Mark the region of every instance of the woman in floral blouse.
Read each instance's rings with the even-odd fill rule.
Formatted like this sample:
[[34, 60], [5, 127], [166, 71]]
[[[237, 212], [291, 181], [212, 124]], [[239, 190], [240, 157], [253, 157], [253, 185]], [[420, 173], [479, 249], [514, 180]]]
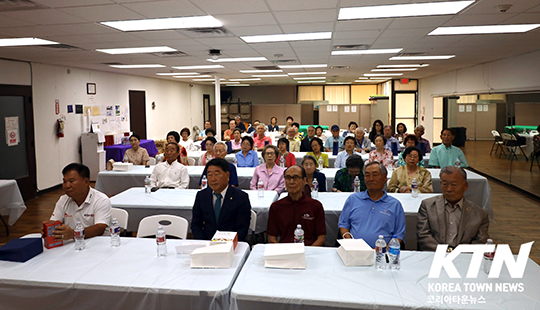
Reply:
[[393, 168], [393, 164], [394, 160], [392, 151], [384, 148], [386, 142], [386, 138], [382, 135], [376, 135], [374, 142], [377, 148], [369, 153], [369, 158], [367, 163], [377, 161], [383, 164], [387, 168]]
[[141, 147], [140, 146], [140, 137], [136, 134], [132, 134], [129, 140], [132, 147], [131, 149], [126, 150], [125, 154], [128, 158], [129, 162], [134, 164], [135, 165], [146, 165], [149, 159], [149, 155], [146, 149]]

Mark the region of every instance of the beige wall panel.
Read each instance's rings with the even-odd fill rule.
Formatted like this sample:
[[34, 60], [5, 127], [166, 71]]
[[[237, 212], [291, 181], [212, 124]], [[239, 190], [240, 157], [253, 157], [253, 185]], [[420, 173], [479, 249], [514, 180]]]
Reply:
[[[467, 129], [466, 133], [468, 139], [475, 139], [476, 131], [476, 104], [464, 104], [464, 112], [459, 112], [459, 104], [458, 109], [456, 116], [456, 125], [451, 127], [466, 127]], [[472, 109], [471, 112], [467, 112], [467, 106], [471, 106]]]
[[[485, 105], [482, 105], [482, 109], [487, 106], [489, 111], [476, 111], [476, 133], [475, 138], [482, 140], [488, 139], [492, 141], [493, 137], [490, 131], [496, 129], [497, 105], [495, 104], [489, 104]], [[476, 110], [477, 106], [472, 107]]]
[[516, 103], [515, 108], [515, 115], [516, 125], [520, 125], [537, 126], [540, 124], [540, 103]]
[[351, 88], [351, 103], [354, 104], [370, 104], [369, 97], [372, 95], [376, 95], [377, 93], [377, 85], [352, 85]]
[[319, 108], [319, 124], [322, 125], [332, 126], [334, 124], [338, 124], [339, 120], [339, 112], [335, 111], [328, 112], [327, 110], [327, 106], [322, 104]]
[[[338, 107], [339, 113], [339, 121], [338, 125], [343, 129], [347, 128], [348, 130], [348, 126], [349, 122], [354, 121], [359, 124], [360, 118], [360, 114], [359, 105], [346, 105], [348, 106], [340, 106]], [[356, 108], [356, 112], [352, 112], [352, 108], [353, 106]], [[349, 112], [345, 112], [346, 108], [349, 108]]]
[[266, 124], [270, 124], [270, 117], [275, 116], [278, 120], [278, 125], [282, 125], [286, 124], [286, 117], [291, 116], [297, 121], [301, 124], [301, 106], [296, 104], [286, 105], [257, 105], [253, 104], [252, 107], [252, 120], [258, 120]]
[[371, 105], [361, 105], [359, 106], [360, 110], [360, 119], [359, 126], [361, 126], [367, 128], [371, 128]]

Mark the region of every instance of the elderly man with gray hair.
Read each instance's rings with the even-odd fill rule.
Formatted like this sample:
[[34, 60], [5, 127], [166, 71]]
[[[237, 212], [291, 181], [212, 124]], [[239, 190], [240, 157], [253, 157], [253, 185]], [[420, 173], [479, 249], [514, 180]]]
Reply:
[[448, 166], [441, 169], [440, 174], [440, 180], [443, 193], [442, 195], [423, 200], [420, 206], [417, 217], [417, 242], [418, 250], [431, 251], [435, 251], [438, 244], [448, 244], [450, 250], [461, 244], [484, 244], [489, 237], [488, 232], [489, 224], [489, 220], [487, 212], [477, 205], [463, 197], [468, 187], [466, 171], [462, 168], [452, 166]]
[[296, 138], [296, 133], [297, 133], [295, 128], [291, 126], [287, 130], [287, 139], [289, 142], [289, 152], [300, 152], [300, 147], [301, 143], [299, 139]]
[[367, 190], [362, 192], [358, 192], [353, 194], [348, 197], [343, 207], [339, 220], [340, 235], [344, 238], [364, 239], [372, 248], [375, 248], [375, 243], [379, 235], [382, 235], [388, 244], [394, 234], [401, 241], [403, 240], [406, 228], [404, 211], [400, 201], [393, 197], [387, 195], [384, 190], [387, 180], [387, 171], [384, 165], [376, 161], [366, 164], [364, 171], [364, 177]]
[[[220, 158], [224, 159], [227, 154], [227, 146], [225, 142], [219, 141], [214, 146], [214, 150], [215, 158]], [[237, 172], [236, 168], [234, 164], [229, 162], [229, 174], [230, 172], [229, 181], [229, 185], [236, 187], [238, 187], [239, 183], [238, 182]], [[202, 189], [202, 178], [207, 175], [207, 166], [206, 166], [202, 173], [201, 178], [199, 181], [199, 185]]]
[[365, 131], [364, 127], [358, 127], [355, 131], [355, 135], [356, 145], [355, 152], [361, 153], [363, 150], [365, 153], [369, 153], [371, 148], [371, 143], [370, 139], [366, 136], [365, 135]]
[[425, 133], [425, 129], [423, 125], [419, 125], [414, 129], [414, 133], [417, 138], [418, 143], [417, 146], [421, 151], [423, 156], [424, 155], [431, 152], [431, 148], [429, 140], [421, 137]]

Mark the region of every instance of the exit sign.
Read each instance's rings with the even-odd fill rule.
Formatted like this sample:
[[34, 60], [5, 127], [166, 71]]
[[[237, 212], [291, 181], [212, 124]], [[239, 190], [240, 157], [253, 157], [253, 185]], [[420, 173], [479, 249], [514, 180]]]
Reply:
[[403, 78], [404, 79], [400, 79], [400, 83], [403, 84], [408, 84], [409, 83], [409, 79]]

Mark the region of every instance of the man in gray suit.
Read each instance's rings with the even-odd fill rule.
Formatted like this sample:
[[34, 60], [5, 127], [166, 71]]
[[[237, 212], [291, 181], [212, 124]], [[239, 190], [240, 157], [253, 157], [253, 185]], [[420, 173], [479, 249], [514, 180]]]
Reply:
[[489, 237], [488, 232], [489, 224], [489, 220], [487, 212], [477, 205], [463, 197], [464, 193], [468, 188], [467, 177], [464, 169], [451, 166], [447, 166], [440, 170], [440, 178], [443, 195], [423, 200], [420, 206], [417, 217], [417, 242], [418, 250], [429, 251], [435, 251], [438, 244], [448, 244], [450, 251], [460, 244], [484, 244]]

